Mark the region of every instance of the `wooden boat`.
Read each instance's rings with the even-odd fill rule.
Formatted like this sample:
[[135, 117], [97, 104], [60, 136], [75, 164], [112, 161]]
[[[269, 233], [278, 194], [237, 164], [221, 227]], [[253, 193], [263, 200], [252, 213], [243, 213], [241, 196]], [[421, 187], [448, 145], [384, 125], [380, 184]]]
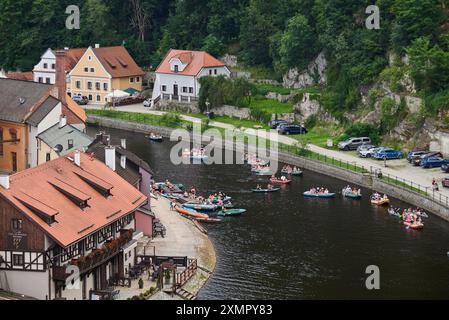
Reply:
[[188, 209], [177, 207], [175, 207], [175, 210], [179, 213], [186, 216], [191, 217], [198, 219], [209, 219], [209, 216], [205, 214], [198, 212], [192, 209]]
[[211, 204], [207, 204], [193, 203], [189, 202], [184, 204], [183, 203], [183, 207], [188, 209], [192, 209], [200, 211], [216, 211], [218, 207], [216, 206], [218, 205]]
[[265, 193], [276, 192], [280, 190], [280, 188], [274, 188], [270, 189], [252, 189], [252, 192], [259, 193]]
[[334, 193], [312, 193], [309, 191], [305, 192], [302, 194], [306, 197], [321, 198], [332, 198], [336, 196], [336, 194]]
[[383, 198], [379, 199], [371, 199], [371, 204], [373, 204], [379, 206], [384, 206], [389, 204], [390, 202], [391, 201], [387, 198]]
[[237, 216], [241, 215], [246, 212], [246, 209], [230, 209], [228, 210], [223, 210], [218, 212], [217, 215], [220, 216]]
[[343, 196], [348, 198], [355, 199], [361, 199], [362, 197], [362, 195], [357, 193], [355, 193], [351, 191], [350, 192], [345, 190], [344, 188], [342, 191]]
[[291, 182], [291, 180], [284, 180], [273, 178], [272, 178], [269, 180], [273, 183], [278, 184], [290, 184]]

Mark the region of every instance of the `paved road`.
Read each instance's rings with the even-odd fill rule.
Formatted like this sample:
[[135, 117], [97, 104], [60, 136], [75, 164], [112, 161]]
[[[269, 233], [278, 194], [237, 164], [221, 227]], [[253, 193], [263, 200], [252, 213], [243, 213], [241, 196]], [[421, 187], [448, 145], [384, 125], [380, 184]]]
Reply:
[[[447, 175], [438, 168], [425, 170], [418, 167], [414, 167], [408, 164], [407, 160], [393, 160], [387, 162], [387, 167], [384, 166], [384, 162], [371, 159], [367, 159], [359, 158], [355, 153], [349, 152], [345, 152], [323, 148], [309, 143], [308, 148], [312, 151], [330, 157], [362, 166], [368, 169], [372, 168], [372, 170], [381, 169], [384, 175], [388, 175], [395, 176], [402, 180], [411, 181], [424, 187], [428, 187], [430, 192], [433, 178], [441, 182]], [[153, 110], [146, 108], [141, 104], [118, 107], [119, 110], [129, 112], [147, 113], [157, 115], [163, 115], [168, 112]], [[285, 136], [279, 135], [275, 132], [272, 132], [270, 137], [275, 138], [281, 143], [288, 145], [294, 145], [298, 143], [296, 139]], [[256, 135], [262, 138], [269, 138], [265, 130], [247, 129], [243, 131], [250, 135]], [[209, 125], [219, 128], [234, 130], [237, 129], [232, 125], [214, 121], [210, 121]], [[181, 119], [198, 123], [202, 121], [197, 118], [185, 115], [181, 115]], [[449, 197], [449, 189], [440, 187], [440, 193], [445, 196]], [[90, 105], [86, 108], [97, 109], [101, 109], [101, 106], [96, 106]], [[436, 193], [437, 197], [440, 194]]]

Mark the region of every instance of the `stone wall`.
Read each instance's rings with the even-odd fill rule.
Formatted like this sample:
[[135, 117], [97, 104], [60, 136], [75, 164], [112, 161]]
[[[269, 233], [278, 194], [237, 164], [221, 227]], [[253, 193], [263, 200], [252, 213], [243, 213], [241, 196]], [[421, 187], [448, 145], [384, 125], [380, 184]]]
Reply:
[[215, 113], [215, 115], [226, 116], [242, 119], [250, 119], [251, 115], [250, 114], [250, 109], [248, 108], [239, 108], [234, 106], [227, 105], [220, 107], [211, 109], [210, 111]]

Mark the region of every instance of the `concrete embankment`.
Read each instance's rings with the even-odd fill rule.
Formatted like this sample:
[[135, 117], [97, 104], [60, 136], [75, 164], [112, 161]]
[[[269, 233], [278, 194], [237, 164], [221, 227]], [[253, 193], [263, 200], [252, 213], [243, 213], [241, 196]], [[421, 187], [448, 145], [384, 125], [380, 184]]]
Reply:
[[[357, 173], [352, 171], [319, 161], [307, 158], [279, 152], [278, 157], [279, 161], [283, 162], [326, 175], [345, 181], [365, 187], [387, 194], [390, 196], [424, 209], [448, 221], [449, 221], [449, 209], [445, 206], [421, 194], [402, 187], [386, 183], [370, 174]], [[151, 132], [157, 132], [165, 137], [169, 137], [173, 131], [172, 129], [117, 119], [113, 119], [96, 116], [88, 116], [88, 123], [100, 126], [126, 130], [129, 131], [146, 133]], [[226, 142], [222, 144], [224, 148], [235, 150], [235, 144], [231, 142]], [[245, 151], [249, 148], [246, 146]]]

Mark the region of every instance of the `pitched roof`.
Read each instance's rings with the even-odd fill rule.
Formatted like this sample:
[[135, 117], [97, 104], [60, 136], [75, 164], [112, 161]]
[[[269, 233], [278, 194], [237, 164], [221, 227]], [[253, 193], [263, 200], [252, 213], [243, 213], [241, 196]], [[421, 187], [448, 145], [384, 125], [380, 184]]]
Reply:
[[0, 104], [0, 120], [11, 121], [13, 122], [24, 123], [31, 114], [35, 111], [46, 101], [49, 103], [53, 100], [47, 100], [47, 99], [53, 86], [51, 85], [26, 81], [1, 78], [0, 81], [0, 91], [1, 95]]
[[139, 75], [143, 75], [145, 73], [143, 71], [137, 64], [124, 46], [114, 46], [112, 47], [108, 47], [92, 48], [93, 51], [107, 71], [111, 76], [115, 78], [120, 77], [126, 77]]
[[[81, 166], [77, 166], [68, 158], [74, 154], [71, 154], [46, 163], [36, 167], [15, 174], [10, 177], [10, 189], [0, 188], [0, 195], [12, 204], [51, 237], [61, 245], [65, 247], [87, 236], [120, 218], [134, 211], [146, 202], [148, 198], [100, 161], [84, 153], [80, 154]], [[102, 194], [81, 176], [90, 175], [112, 187], [110, 197], [106, 197]], [[39, 205], [39, 211], [43, 211], [54, 217], [57, 222], [49, 224], [31, 207]], [[69, 197], [81, 198], [88, 202], [88, 208], [82, 209], [69, 198]]]
[[[93, 139], [84, 133], [69, 124], [65, 125], [64, 127], [60, 128], [58, 123], [38, 135], [37, 137], [47, 144], [51, 148], [57, 148], [58, 144], [62, 150], [58, 152], [61, 157], [67, 154], [76, 149], [82, 150], [87, 147], [92, 143]], [[68, 145], [68, 140], [73, 140], [73, 145], [70, 149]]]
[[66, 52], [65, 59], [65, 70], [66, 72], [70, 72], [75, 66], [84, 54], [87, 49], [88, 48], [72, 48], [64, 51]]
[[33, 76], [33, 72], [31, 71], [27, 72], [8, 72], [6, 75], [7, 78], [16, 80], [33, 81], [34, 77]]
[[73, 100], [70, 96], [66, 94], [66, 105], [69, 110], [79, 118], [82, 122], [86, 122], [87, 120], [87, 116], [85, 110]]
[[[224, 67], [225, 65], [223, 62], [215, 58], [208, 53], [203, 51], [195, 51], [181, 50], [171, 49], [158, 67], [155, 73], [181, 74], [179, 75], [197, 75], [203, 68], [214, 67]], [[170, 69], [170, 61], [174, 58], [178, 58], [183, 64], [187, 64], [186, 68], [182, 71], [178, 72], [175, 72]]]
[[54, 96], [49, 96], [36, 110], [28, 119], [27, 117], [26, 123], [28, 123], [34, 126], [37, 126], [48, 114], [50, 112], [55, 108], [60, 101], [53, 97]]

